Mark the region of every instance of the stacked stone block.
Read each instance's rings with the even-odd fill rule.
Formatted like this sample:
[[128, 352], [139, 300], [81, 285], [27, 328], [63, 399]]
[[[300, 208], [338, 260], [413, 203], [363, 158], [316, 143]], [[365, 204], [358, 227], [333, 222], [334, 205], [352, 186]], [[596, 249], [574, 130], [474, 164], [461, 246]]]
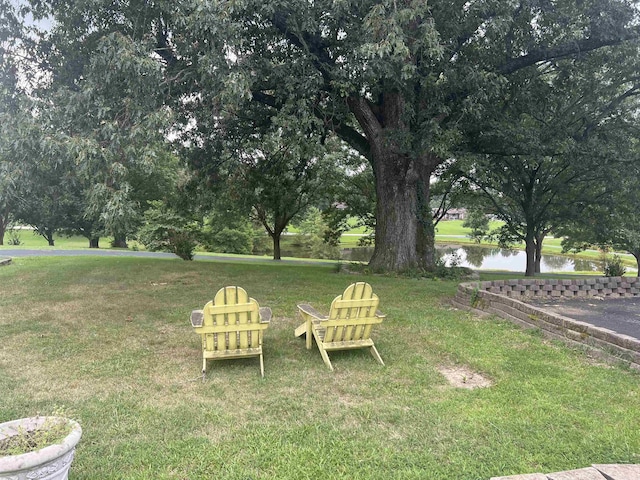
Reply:
[[543, 297], [587, 297], [591, 296], [614, 297], [640, 296], [640, 277], [589, 277], [578, 279], [524, 279], [477, 282], [463, 285], [472, 285], [480, 290], [512, 297], [528, 296]]
[[640, 296], [640, 277], [590, 277], [575, 279], [524, 279], [461, 283], [453, 303], [463, 308], [470, 308], [494, 314], [527, 328], [539, 328], [547, 336], [561, 340], [573, 345], [582, 345], [602, 357], [624, 361], [634, 368], [640, 369], [640, 340], [605, 328], [598, 327], [550, 312], [523, 302], [528, 297], [548, 297], [552, 298], [573, 297], [601, 297], [612, 298]]

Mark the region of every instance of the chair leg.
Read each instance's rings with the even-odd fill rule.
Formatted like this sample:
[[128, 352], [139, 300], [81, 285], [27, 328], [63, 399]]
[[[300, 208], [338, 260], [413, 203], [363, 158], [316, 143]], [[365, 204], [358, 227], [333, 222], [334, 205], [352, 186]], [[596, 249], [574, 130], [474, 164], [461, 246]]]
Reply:
[[311, 321], [310, 319], [306, 319], [306, 348], [311, 350], [312, 346], [312, 335], [313, 337], [312, 330], [312, 326]]
[[307, 331], [308, 326], [307, 325], [306, 319], [304, 319], [304, 322], [295, 329], [295, 337], [298, 337], [306, 333]]
[[320, 345], [319, 344], [319, 349], [324, 362], [329, 368], [332, 371], [334, 371], [333, 367], [327, 353], [325, 349], [320, 347]]
[[207, 369], [207, 359], [203, 357], [203, 360], [202, 373], [205, 374]]
[[261, 377], [264, 378], [264, 366], [263, 357], [262, 353], [259, 355], [260, 363]]
[[306, 333], [306, 348], [311, 350], [312, 346], [312, 342], [311, 338], [312, 332], [312, 325], [311, 321], [308, 317], [303, 315], [304, 323], [298, 326], [295, 331], [295, 336], [298, 337]]
[[332, 371], [334, 371], [333, 367], [329, 358], [328, 354], [326, 350], [323, 346], [321, 339], [320, 339], [316, 336], [316, 332], [314, 330], [313, 335], [314, 336], [321, 355], [324, 362], [329, 368]]
[[372, 355], [380, 364], [384, 366], [384, 363], [379, 353], [374, 345], [372, 345], [370, 349], [370, 351]]

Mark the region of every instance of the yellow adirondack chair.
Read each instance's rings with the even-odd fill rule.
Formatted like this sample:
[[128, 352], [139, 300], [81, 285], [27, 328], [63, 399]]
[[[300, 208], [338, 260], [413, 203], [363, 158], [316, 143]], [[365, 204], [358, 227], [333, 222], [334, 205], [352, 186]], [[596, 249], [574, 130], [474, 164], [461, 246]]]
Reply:
[[228, 286], [220, 289], [215, 296], [213, 301], [209, 301], [202, 310], [194, 310], [191, 314], [191, 323], [197, 333], [201, 335], [202, 341], [203, 363], [202, 372], [204, 377], [207, 367], [207, 360], [213, 360], [235, 358], [259, 357], [261, 374], [264, 378], [264, 366], [262, 346], [263, 332], [268, 326], [271, 318], [271, 311], [269, 307], [260, 308], [256, 300], [249, 297], [247, 293], [242, 287]]
[[306, 349], [312, 349], [312, 335], [315, 339], [325, 364], [333, 371], [333, 367], [327, 352], [333, 350], [340, 350], [364, 348], [369, 348], [371, 353], [380, 364], [385, 365], [370, 336], [373, 325], [381, 323], [385, 315], [377, 310], [379, 300], [368, 283], [358, 282], [347, 287], [343, 294], [335, 298], [331, 305], [329, 315], [323, 315], [307, 304], [298, 305], [299, 312], [304, 321], [295, 331], [296, 338], [306, 333]]

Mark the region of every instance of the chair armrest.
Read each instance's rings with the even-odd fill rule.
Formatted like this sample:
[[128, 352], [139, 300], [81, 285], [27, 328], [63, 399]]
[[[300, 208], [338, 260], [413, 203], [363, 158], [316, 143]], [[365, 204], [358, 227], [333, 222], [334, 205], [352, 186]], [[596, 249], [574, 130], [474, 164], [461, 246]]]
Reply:
[[386, 318], [386, 315], [381, 312], [382, 311], [377, 310], [375, 314], [376, 317], [381, 318]]
[[203, 310], [195, 310], [191, 312], [191, 318], [190, 316], [191, 323], [193, 327], [201, 327], [203, 324], [204, 315]]
[[310, 305], [306, 304], [298, 304], [297, 306], [301, 313], [311, 316], [319, 320], [325, 320], [329, 318], [327, 315], [324, 315], [320, 313]]
[[272, 317], [272, 312], [270, 308], [268, 307], [260, 307], [259, 309], [260, 323], [269, 323]]

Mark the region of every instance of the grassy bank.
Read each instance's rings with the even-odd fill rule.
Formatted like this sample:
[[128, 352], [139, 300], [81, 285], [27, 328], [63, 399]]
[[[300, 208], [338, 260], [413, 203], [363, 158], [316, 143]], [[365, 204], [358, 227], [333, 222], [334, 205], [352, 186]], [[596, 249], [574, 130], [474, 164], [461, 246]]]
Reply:
[[[595, 463], [640, 463], [640, 376], [633, 372], [592, 362], [587, 356], [495, 319], [481, 320], [447, 305], [456, 288], [455, 282], [337, 274], [333, 268], [216, 263], [150, 259], [77, 257], [16, 259], [12, 265], [0, 268], [0, 393], [0, 421], [47, 412], [62, 407], [82, 424], [84, 431], [71, 472], [71, 479], [290, 479], [313, 478], [344, 479], [487, 479], [494, 475], [573, 469]], [[192, 309], [201, 308], [220, 286], [242, 284], [261, 304], [273, 308], [274, 317], [264, 339], [266, 379], [260, 379], [257, 359], [213, 363], [205, 383], [200, 380], [200, 345], [187, 320]], [[382, 367], [365, 351], [331, 353], [335, 373], [325, 367], [316, 348], [307, 352], [303, 341], [292, 335], [298, 322], [295, 303], [308, 302], [325, 311], [333, 297], [355, 280], [370, 281], [381, 299], [381, 309], [389, 316], [376, 332], [375, 342], [387, 366]], [[493, 381], [492, 387], [474, 390], [452, 387], [438, 371], [441, 366], [462, 366]]]

